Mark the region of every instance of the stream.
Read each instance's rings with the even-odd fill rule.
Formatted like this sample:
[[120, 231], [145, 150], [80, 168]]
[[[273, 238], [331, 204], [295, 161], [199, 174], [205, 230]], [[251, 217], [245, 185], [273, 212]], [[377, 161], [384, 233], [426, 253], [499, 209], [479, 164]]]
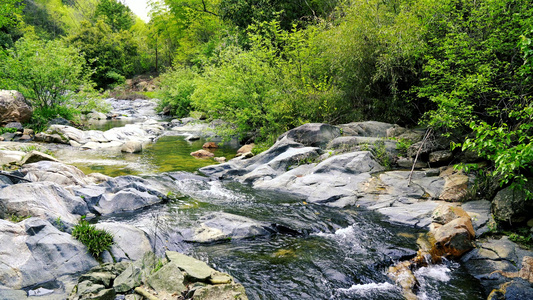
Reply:
[[[56, 156], [66, 163], [75, 165], [87, 173], [98, 172], [111, 176], [138, 175], [155, 179], [172, 186], [174, 196], [172, 201], [130, 213], [125, 213], [99, 218], [99, 222], [127, 223], [142, 229], [149, 235], [156, 253], [161, 255], [166, 250], [179, 251], [205, 261], [218, 270], [229, 273], [245, 286], [249, 299], [403, 299], [401, 291], [386, 275], [387, 268], [397, 260], [410, 258], [417, 250], [416, 239], [422, 231], [411, 227], [391, 224], [377, 213], [354, 206], [339, 208], [308, 204], [303, 199], [281, 192], [257, 190], [235, 182], [213, 181], [195, 174], [198, 168], [215, 163], [212, 159], [204, 160], [189, 156], [190, 152], [200, 149], [205, 140], [189, 142], [180, 136], [164, 136], [138, 154], [132, 154], [86, 151], [77, 154], [67, 147], [56, 150]], [[482, 299], [484, 294], [478, 280], [469, 275], [459, 263], [447, 262], [443, 264], [421, 268], [414, 273], [421, 286], [417, 292], [419, 299]], [[191, 242], [190, 238], [199, 222], [209, 215], [219, 215], [223, 213], [246, 217], [276, 229], [268, 234], [236, 239], [226, 239], [208, 243]], [[229, 143], [216, 150], [215, 156], [233, 157], [238, 145]]]

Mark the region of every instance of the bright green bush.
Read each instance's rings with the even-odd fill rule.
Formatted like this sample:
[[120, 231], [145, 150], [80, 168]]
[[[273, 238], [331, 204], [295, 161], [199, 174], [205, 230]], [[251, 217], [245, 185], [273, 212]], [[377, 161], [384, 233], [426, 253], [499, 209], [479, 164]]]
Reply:
[[73, 237], [83, 243], [87, 248], [89, 253], [95, 257], [99, 257], [104, 251], [109, 251], [114, 243], [112, 234], [111, 234], [105, 230], [98, 229], [93, 225], [89, 224], [86, 220], [82, 219], [73, 229], [72, 234]]
[[155, 96], [160, 99], [159, 106], [159, 110], [162, 110], [170, 106], [170, 113], [175, 116], [180, 117], [188, 116], [191, 109], [191, 97], [195, 90], [196, 86], [195, 80], [200, 76], [196, 72], [189, 68], [184, 68], [182, 67], [161, 75], [159, 79], [159, 90]]
[[[533, 109], [531, 76], [533, 75], [530, 62], [531, 48], [528, 39], [533, 27], [533, 4], [526, 0], [467, 1], [450, 0], [443, 0], [435, 7], [434, 16], [427, 24], [427, 33], [425, 37], [428, 42], [423, 75], [417, 96], [427, 98], [438, 107], [425, 115], [425, 123], [451, 135], [463, 134], [473, 132], [473, 136], [469, 138], [462, 144], [463, 150], [470, 150], [494, 163], [492, 175], [500, 179], [501, 185], [509, 185], [521, 189], [528, 177], [533, 176]], [[533, 193], [526, 191], [531, 199]]]
[[0, 68], [2, 75], [0, 79], [0, 85], [5, 88], [18, 90], [29, 100], [35, 108], [54, 108], [66, 104], [73, 92], [82, 89], [84, 85], [88, 85], [88, 73], [85, 67], [85, 61], [81, 53], [77, 50], [64, 44], [61, 40], [47, 41], [41, 39], [30, 33], [16, 42], [14, 48], [0, 51]]

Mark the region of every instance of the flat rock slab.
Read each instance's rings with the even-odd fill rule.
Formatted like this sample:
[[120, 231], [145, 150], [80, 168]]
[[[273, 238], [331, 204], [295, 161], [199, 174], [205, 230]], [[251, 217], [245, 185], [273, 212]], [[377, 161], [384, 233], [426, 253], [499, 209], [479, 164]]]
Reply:
[[215, 271], [204, 262], [182, 254], [177, 252], [171, 251], [166, 251], [165, 254], [168, 260], [176, 264], [177, 266], [188, 274], [188, 276], [199, 281], [204, 281], [212, 275]]

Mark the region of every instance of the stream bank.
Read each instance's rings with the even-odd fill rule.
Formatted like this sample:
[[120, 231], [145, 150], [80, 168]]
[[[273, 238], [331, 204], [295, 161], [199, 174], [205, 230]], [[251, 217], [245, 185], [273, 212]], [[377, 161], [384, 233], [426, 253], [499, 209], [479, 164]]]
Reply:
[[[385, 156], [392, 163], [397, 156], [396, 141], [386, 138], [391, 131], [400, 135], [415, 135], [389, 123], [366, 122], [335, 127], [325, 124], [309, 124], [283, 134], [272, 148], [252, 158], [236, 158], [224, 164], [208, 166], [199, 170], [209, 178], [173, 169], [144, 173], [144, 177], [88, 175], [76, 168], [60, 162], [42, 161], [27, 164], [11, 174], [33, 181], [28, 183], [0, 176], [2, 183], [0, 197], [4, 217], [10, 214], [33, 217], [16, 224], [2, 222], [1, 239], [13, 245], [2, 260], [12, 264], [3, 266], [3, 278], [14, 278], [5, 282], [3, 292], [23, 289], [29, 292], [45, 286], [53, 290], [52, 298], [62, 299], [76, 282], [76, 274], [86, 271], [97, 264], [84, 250], [84, 246], [70, 237], [69, 231], [81, 215], [94, 216], [98, 226], [114, 233], [117, 243], [111, 251], [117, 261], [140, 260], [146, 251], [154, 251], [161, 255], [167, 250], [189, 254], [232, 276], [245, 286], [248, 296], [253, 299], [290, 299], [314, 297], [320, 299], [401, 299], [401, 289], [386, 274], [387, 268], [396, 262], [410, 259], [416, 255], [418, 236], [424, 235], [433, 220], [432, 213], [439, 205], [451, 200], [460, 200], [472, 178], [448, 168], [434, 167], [415, 170], [411, 186], [407, 186], [408, 170], [385, 170]], [[418, 282], [417, 296], [421, 299], [478, 299], [505, 284], [527, 292], [527, 284], [492, 271], [499, 270], [520, 273], [522, 262], [532, 252], [521, 249], [513, 242], [504, 237], [500, 239], [477, 240], [478, 246], [462, 257], [460, 263], [452, 262], [413, 270]], [[140, 154], [130, 154], [138, 158], [160, 142], [172, 131], [189, 136], [203, 135], [206, 125], [182, 124], [187, 122], [156, 123], [144, 120], [136, 129], [142, 130], [145, 123], [152, 128], [164, 128], [152, 134]], [[490, 230], [491, 218], [490, 201], [481, 201], [462, 203], [463, 208], [472, 218], [472, 224], [478, 237]], [[56, 127], [61, 141], [60, 149], [83, 148], [69, 142], [105, 135], [98, 133], [80, 133], [65, 127]], [[121, 151], [109, 148], [83, 151]], [[106, 255], [103, 260], [111, 262], [113, 257]], [[36, 227], [42, 235], [33, 236]], [[105, 144], [111, 141], [102, 140], [94, 143]], [[45, 148], [54, 144], [38, 144]], [[166, 165], [164, 158], [157, 164]]]

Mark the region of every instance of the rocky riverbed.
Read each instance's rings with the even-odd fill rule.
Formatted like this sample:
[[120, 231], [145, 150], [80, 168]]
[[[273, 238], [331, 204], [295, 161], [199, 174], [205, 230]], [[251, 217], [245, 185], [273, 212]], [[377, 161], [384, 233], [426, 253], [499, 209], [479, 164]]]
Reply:
[[[6, 170], [0, 177], [0, 247], [0, 299], [22, 299], [38, 297], [42, 299], [89, 299], [96, 297], [133, 297], [136, 287], [143, 288], [137, 292], [200, 299], [221, 299], [219, 292], [226, 291], [233, 297], [246, 297], [241, 286], [230, 276], [211, 269], [201, 278], [193, 276], [165, 253], [165, 249], [185, 251], [195, 244], [214, 244], [273, 236], [319, 236], [340, 230], [339, 226], [319, 221], [320, 214], [364, 208], [385, 217], [386, 222], [430, 233], [429, 238], [424, 232], [418, 239], [419, 248], [429, 251], [437, 245], [467, 247], [465, 254], [453, 255], [454, 251], [439, 253], [457, 261], [480, 282], [485, 294], [491, 299], [526, 299], [533, 295], [532, 252], [521, 248], [507, 237], [488, 236], [496, 218], [514, 220], [528, 216], [529, 207], [514, 209], [508, 190], [501, 190], [495, 199], [461, 202], [476, 178], [453, 169], [453, 163], [469, 158], [453, 155], [441, 143], [421, 144], [423, 132], [407, 130], [396, 125], [376, 122], [363, 122], [334, 126], [323, 124], [307, 124], [283, 134], [273, 147], [258, 155], [246, 154], [224, 163], [200, 168], [205, 177], [188, 173], [172, 172], [146, 177], [129, 176], [109, 177], [98, 173], [89, 174], [38, 151], [20, 151], [21, 145], [28, 147], [31, 143], [0, 142], [0, 163]], [[188, 119], [163, 122], [144, 118], [137, 123], [105, 131], [82, 131], [66, 125], [53, 125], [38, 137], [40, 150], [61, 146], [81, 151], [88, 150], [139, 152], [165, 134], [172, 132], [192, 137], [215, 134], [210, 130], [217, 124], [205, 125]], [[291, 201], [282, 204], [285, 210], [299, 208], [294, 203], [328, 208], [307, 218], [309, 223], [273, 216], [268, 220], [258, 219], [259, 215], [243, 216], [235, 209], [219, 213], [215, 206], [226, 201], [237, 207], [246, 203], [223, 185], [229, 180], [251, 186], [255, 191], [282, 192]], [[417, 269], [415, 250], [387, 252], [391, 260], [381, 268], [384, 284], [398, 284], [406, 297], [424, 298]], [[100, 265], [70, 233], [83, 215], [98, 221], [96, 226], [114, 233], [115, 246], [101, 258], [108, 265]], [[174, 228], [162, 228], [162, 224], [176, 217], [171, 213], [151, 215], [149, 227], [141, 218], [137, 223], [125, 221], [133, 215], [148, 215], [151, 210], [168, 204], [177, 205], [180, 218], [187, 221]], [[116, 282], [129, 268], [142, 275], [141, 280], [127, 288], [117, 288]], [[177, 275], [178, 290], [161, 287], [151, 279], [155, 276], [167, 279]], [[403, 282], [393, 276], [396, 271], [412, 275], [415, 280], [406, 290]], [[453, 211], [462, 207], [465, 213], [442, 222], [442, 211]], [[190, 208], [205, 205], [214, 207], [204, 213], [183, 214]], [[404, 152], [399, 152], [397, 143], [409, 138], [414, 144]], [[420, 155], [415, 172], [403, 168], [411, 165], [418, 149]], [[184, 202], [185, 197], [217, 199], [218, 203], [199, 200]], [[291, 250], [277, 251], [274, 257], [292, 257]], [[156, 265], [172, 275], [150, 274]], [[396, 262], [412, 262], [396, 269], [387, 271]], [[160, 258], [146, 258], [146, 252], [155, 252]], [[150, 268], [134, 267], [151, 260]], [[463, 225], [445, 225], [453, 221]], [[91, 270], [91, 275], [78, 276]], [[339, 279], [330, 272], [331, 280]]]

